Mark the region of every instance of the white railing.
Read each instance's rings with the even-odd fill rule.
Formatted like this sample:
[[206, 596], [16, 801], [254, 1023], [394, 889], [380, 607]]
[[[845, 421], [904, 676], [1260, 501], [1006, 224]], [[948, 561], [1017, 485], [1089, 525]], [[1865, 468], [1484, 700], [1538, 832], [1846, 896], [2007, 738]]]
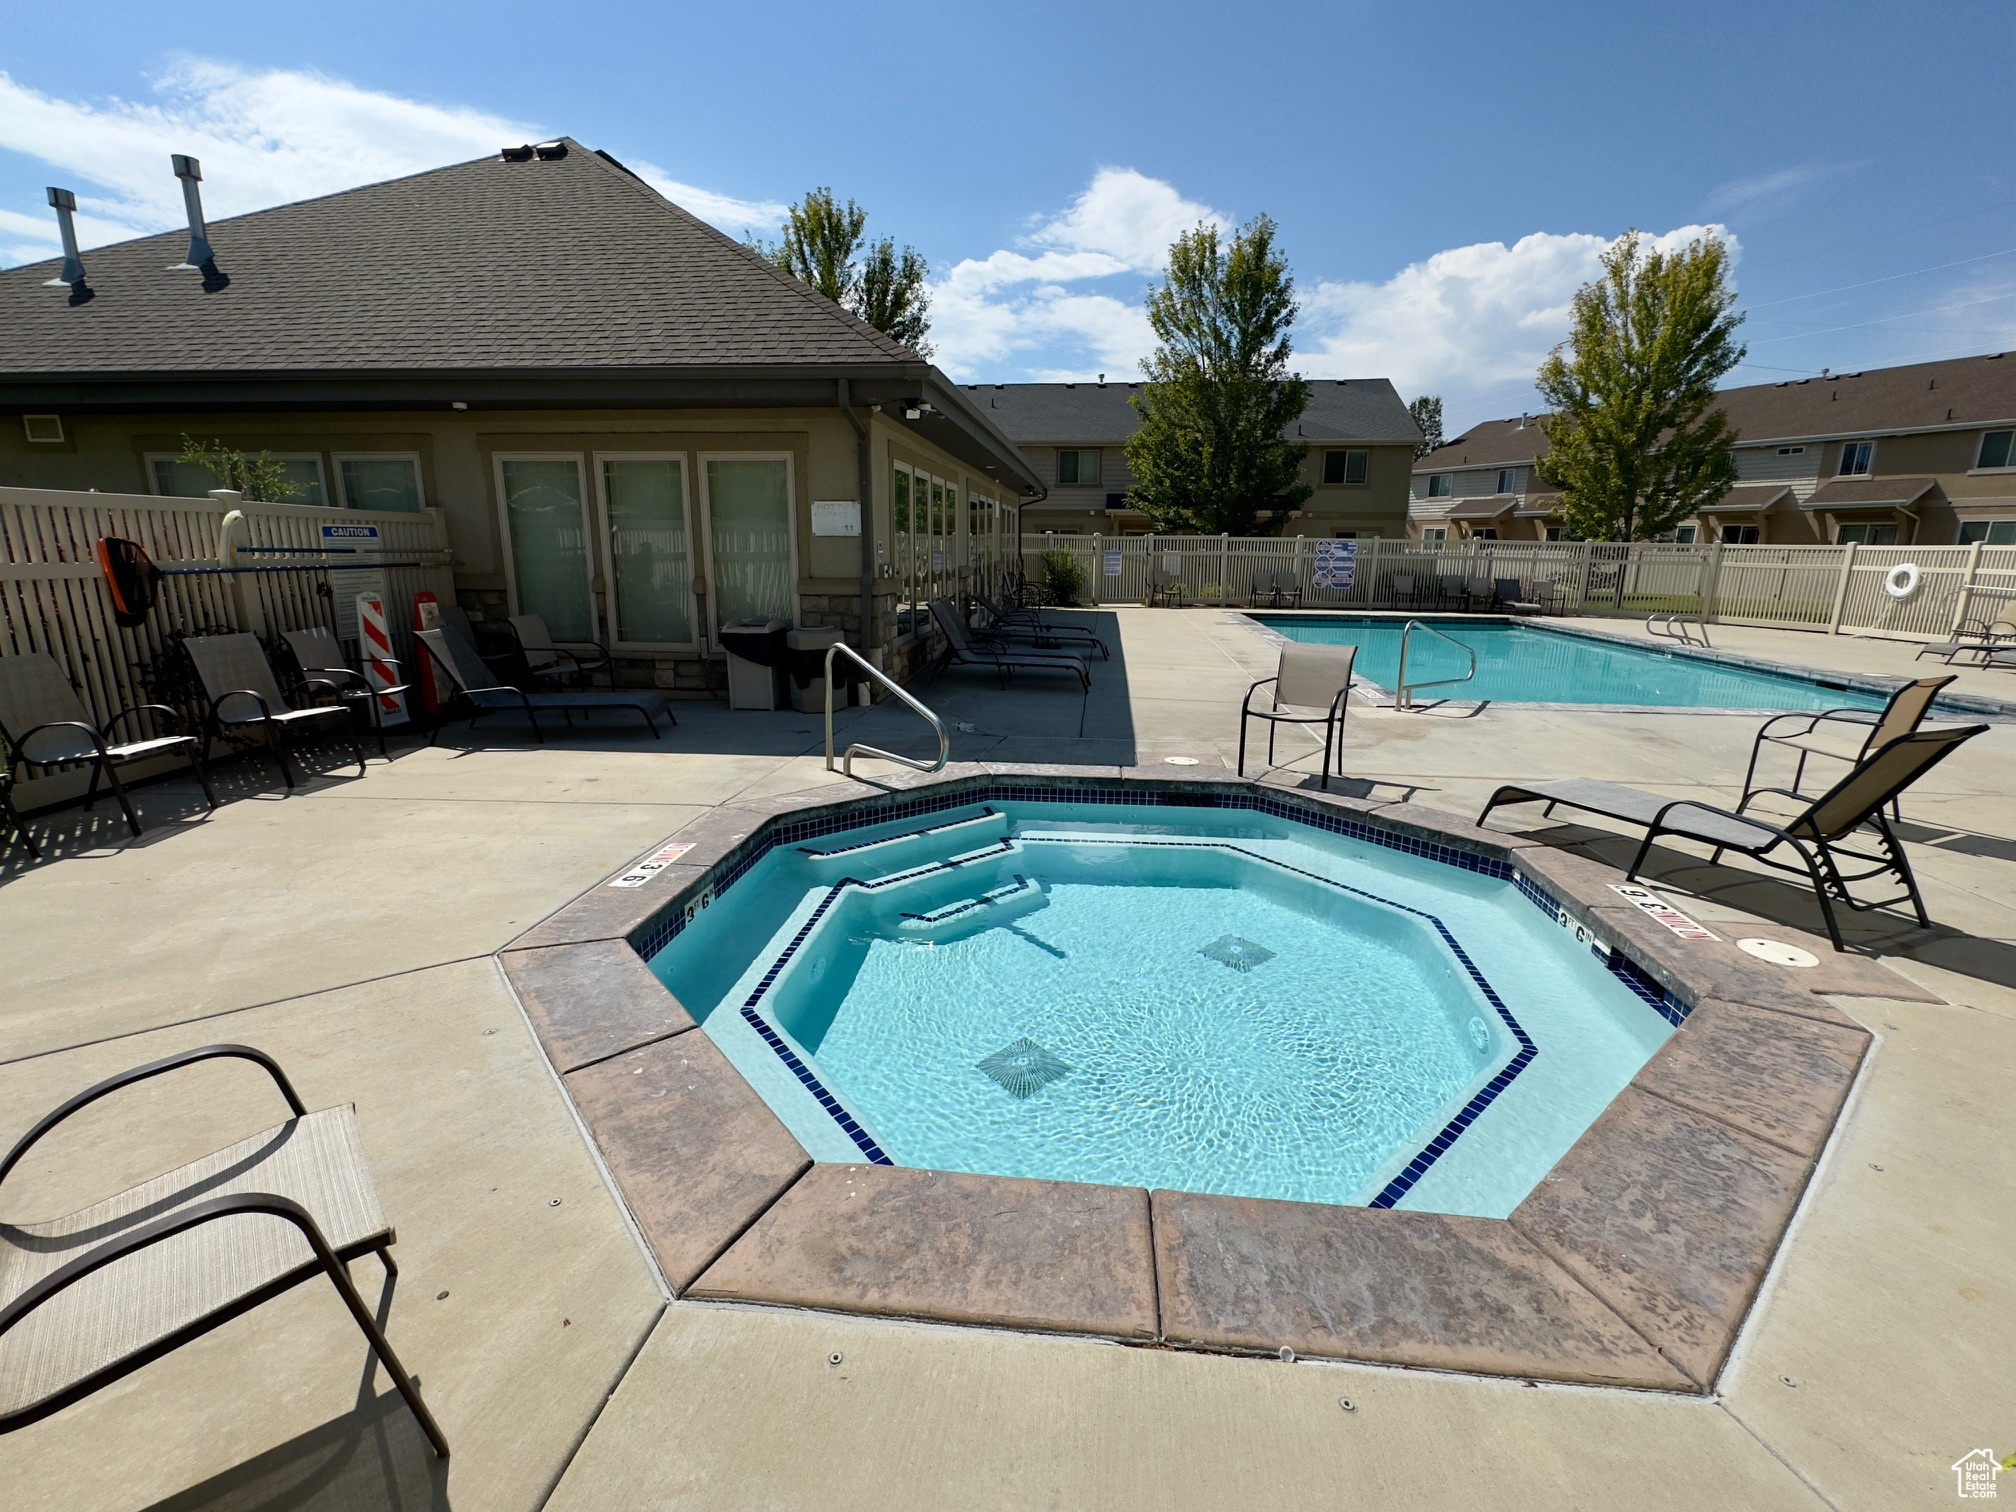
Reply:
[[[1538, 599], [1556, 612], [1645, 618], [1650, 615], [1699, 616], [1701, 621], [1862, 633], [1905, 639], [1942, 640], [1965, 618], [1986, 618], [2016, 598], [2016, 546], [1741, 546], [1472, 540], [1454, 544], [1371, 538], [1361, 540], [1350, 588], [1314, 585], [1314, 540], [1294, 537], [1166, 536], [1104, 537], [1045, 534], [1023, 538], [1024, 573], [1040, 583], [1042, 555], [1052, 549], [1070, 553], [1084, 577], [1078, 600], [1088, 604], [1146, 602], [1152, 569], [1171, 568], [1189, 604], [1236, 606], [1271, 603], [1274, 586], [1299, 588], [1306, 608], [1393, 609], [1462, 596], [1463, 584], [1478, 580], [1517, 579], [1523, 599]], [[1892, 569], [1908, 564], [1918, 569], [1909, 593], [1893, 592]]]
[[[321, 570], [174, 574], [177, 564], [216, 568], [223, 520], [234, 507], [245, 517], [236, 544], [264, 550], [244, 559], [248, 568], [276, 550], [312, 557], [322, 550], [321, 525], [376, 525], [386, 561], [424, 565], [385, 567], [386, 606], [395, 626], [395, 653], [411, 666], [410, 599], [424, 587], [453, 602], [445, 529], [438, 510], [415, 513], [367, 512], [298, 505], [0, 487], [0, 655], [45, 652], [63, 668], [99, 724], [134, 703], [155, 701], [169, 637], [180, 632], [248, 630], [275, 638], [283, 630], [339, 624]], [[132, 539], [166, 570], [156, 607], [137, 629], [118, 628], [96, 555], [96, 542], [107, 535]], [[16, 794], [22, 807], [55, 801], [84, 786], [82, 775], [63, 773], [24, 782]]]
[[[1431, 624], [1417, 619], [1409, 619], [1403, 628], [1401, 639], [1398, 671], [1394, 693], [1396, 709], [1407, 710], [1414, 708], [1412, 695], [1415, 689], [1456, 684], [1473, 680], [1476, 669], [1476, 657], [1474, 649]], [[1460, 677], [1409, 680], [1408, 663], [1411, 638], [1416, 631], [1433, 635], [1462, 651], [1469, 660], [1466, 670]]]

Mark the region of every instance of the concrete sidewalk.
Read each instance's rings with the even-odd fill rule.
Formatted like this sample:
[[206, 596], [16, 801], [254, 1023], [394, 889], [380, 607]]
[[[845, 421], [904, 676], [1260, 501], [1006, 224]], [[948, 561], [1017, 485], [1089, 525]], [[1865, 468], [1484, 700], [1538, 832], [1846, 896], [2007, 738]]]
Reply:
[[[148, 836], [130, 843], [109, 805], [34, 820], [57, 859], [32, 867], [17, 847], [0, 858], [0, 1143], [93, 1079], [189, 1045], [240, 1040], [276, 1054], [312, 1107], [351, 1100], [399, 1245], [396, 1287], [366, 1258], [354, 1270], [456, 1448], [447, 1468], [434, 1463], [334, 1296], [313, 1282], [46, 1421], [0, 1439], [0, 1500], [12, 1508], [458, 1507], [463, 1508], [1475, 1506], [1893, 1508], [1949, 1496], [1946, 1466], [1974, 1446], [2013, 1449], [2016, 1120], [2006, 1090], [2016, 1035], [2016, 726], [1997, 726], [1907, 799], [1905, 832], [1939, 927], [1928, 934], [1887, 915], [1857, 919], [1852, 936], [1945, 1004], [1840, 1001], [1879, 1041], [1718, 1394], [1706, 1401], [1344, 1366], [1256, 1361], [725, 1305], [668, 1305], [490, 953], [725, 800], [825, 783], [817, 717], [679, 705], [681, 725], [660, 743], [615, 728], [536, 747], [505, 726], [281, 795], [249, 762], [223, 763], [226, 806], [206, 818], [192, 783], [160, 783], [140, 795]], [[1117, 643], [1085, 699], [1068, 680], [948, 673], [922, 695], [949, 718], [955, 760], [1232, 765], [1238, 698], [1273, 666], [1274, 648], [1223, 611], [1118, 609], [1099, 616]], [[1405, 714], [1352, 707], [1342, 762], [1353, 783], [1472, 816], [1497, 782], [1583, 774], [1727, 802], [1747, 760], [1754, 718], [1502, 709]], [[211, 1064], [98, 1104], [37, 1150], [0, 1193], [0, 1220], [66, 1212], [279, 1119], [271, 1087], [248, 1068]], [[1704, 921], [1815, 928], [1810, 893], [1673, 852], [1661, 856], [1657, 883]], [[1833, 670], [1909, 673], [1910, 647], [1716, 626], [1716, 645]], [[889, 704], [840, 716], [845, 737], [928, 752], [922, 722]], [[1584, 853], [1615, 858], [1619, 841], [1598, 829], [1561, 829]], [[1284, 731], [1284, 749], [1313, 771], [1315, 743]]]

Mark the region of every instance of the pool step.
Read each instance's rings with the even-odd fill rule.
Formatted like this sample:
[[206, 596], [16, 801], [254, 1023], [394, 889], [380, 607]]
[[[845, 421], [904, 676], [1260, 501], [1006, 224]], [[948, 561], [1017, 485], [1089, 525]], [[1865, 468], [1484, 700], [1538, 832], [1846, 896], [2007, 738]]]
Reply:
[[797, 848], [813, 867], [815, 875], [830, 881], [846, 875], [865, 880], [891, 876], [943, 858], [947, 849], [962, 854], [1007, 838], [1008, 818], [990, 806], [982, 811], [889, 836], [828, 848], [801, 846]]

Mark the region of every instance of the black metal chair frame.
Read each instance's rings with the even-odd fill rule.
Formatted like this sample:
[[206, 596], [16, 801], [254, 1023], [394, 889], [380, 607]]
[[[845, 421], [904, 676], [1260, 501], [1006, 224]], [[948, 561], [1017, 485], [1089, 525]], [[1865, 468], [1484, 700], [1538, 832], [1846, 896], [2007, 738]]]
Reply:
[[[457, 690], [450, 706], [459, 702], [468, 707], [467, 723], [472, 732], [483, 713], [523, 712], [528, 719], [537, 743], [543, 745], [544, 737], [538, 718], [540, 712], [561, 712], [566, 725], [572, 728], [572, 713], [577, 709], [585, 714], [597, 709], [626, 708], [640, 714], [654, 738], [662, 738], [656, 728], [654, 714], [642, 705], [633, 703], [581, 704], [572, 708], [559, 704], [533, 705], [532, 698], [564, 698], [564, 694], [531, 692], [509, 684], [472, 688], [465, 685], [452, 667], [442, 665]], [[477, 695], [500, 694], [519, 700], [519, 709], [489, 709], [478, 702]], [[444, 709], [429, 737], [428, 744], [433, 746], [450, 717]], [[440, 665], [441, 661], [422, 640], [423, 655]], [[677, 728], [678, 722], [669, 705], [664, 710], [670, 723]]]
[[983, 629], [968, 628], [968, 635], [996, 642], [1011, 639], [1021, 639], [1039, 647], [1069, 652], [1064, 640], [1082, 641], [1097, 649], [1102, 660], [1111, 660], [1111, 654], [1103, 639], [1087, 627], [1075, 625], [1058, 625], [1044, 621], [1038, 609], [1008, 609], [989, 597], [975, 594], [973, 600], [989, 614], [991, 623]]
[[1270, 768], [1275, 766], [1275, 738], [1279, 724], [1313, 725], [1322, 724], [1326, 727], [1320, 787], [1327, 792], [1334, 750], [1341, 755], [1339, 737], [1345, 718], [1349, 689], [1348, 685], [1336, 694], [1327, 712], [1312, 716], [1291, 716], [1272, 711], [1258, 711], [1251, 708], [1252, 699], [1261, 688], [1278, 682], [1278, 674], [1252, 683], [1242, 704], [1237, 774], [1243, 777], [1248, 720], [1258, 718], [1269, 722], [1267, 761]]
[[[382, 689], [374, 688], [363, 673], [348, 667], [302, 667], [304, 688], [311, 679], [331, 688], [346, 707], [354, 707], [360, 702], [366, 707], [369, 726], [374, 732], [382, 757], [390, 759], [379, 697], [406, 693], [412, 688], [409, 682], [400, 682]], [[402, 676], [400, 660], [389, 656], [379, 656], [374, 659], [391, 667], [395, 676]], [[349, 679], [344, 682], [331, 679]]]
[[[347, 1264], [365, 1254], [376, 1253], [390, 1278], [399, 1274], [390, 1252], [395, 1234], [375, 1243], [332, 1248], [311, 1215], [296, 1202], [277, 1194], [239, 1193], [204, 1200], [109, 1240], [45, 1276], [0, 1309], [0, 1336], [42, 1304], [103, 1267], [203, 1224], [252, 1213], [280, 1217], [296, 1225], [316, 1258], [28, 1407], [0, 1417], [0, 1434], [45, 1418], [321, 1273], [331, 1281], [439, 1456], [449, 1457], [446, 1439], [349, 1275]], [[71, 1115], [112, 1092], [193, 1063], [220, 1058], [246, 1059], [267, 1069], [295, 1117], [307, 1117], [306, 1107], [275, 1060], [245, 1044], [217, 1044], [194, 1049], [148, 1063], [100, 1082], [66, 1101], [22, 1137], [0, 1164], [0, 1183], [38, 1140]]]
[[11, 796], [13, 777], [11, 771], [0, 771], [0, 819], [5, 821], [7, 828], [4, 838], [10, 839], [17, 834], [33, 860], [41, 860], [41, 850], [13, 804]]
[[[147, 712], [167, 721], [178, 732], [173, 738], [187, 742], [191, 764], [212, 812], [220, 805], [206, 771], [208, 740], [179, 733], [188, 723], [179, 711], [162, 704], [139, 704], [121, 710], [98, 729], [83, 721], [53, 721], [35, 726], [16, 737], [0, 725], [0, 739], [9, 749], [9, 777], [15, 767], [53, 769], [90, 762], [92, 770], [83, 807], [88, 810], [94, 806], [101, 778], [108, 784], [123, 812], [131, 834], [137, 838], [144, 832], [116, 768], [125, 760], [154, 758], [171, 754], [161, 749], [130, 758], [118, 756], [107, 744], [117, 726], [128, 719]], [[41, 732], [61, 729], [76, 730], [91, 741], [92, 753], [41, 761], [25, 754], [25, 745]], [[7, 812], [25, 839], [28, 831], [8, 800]], [[40, 851], [31, 838], [27, 840], [32, 854], [39, 859]]]
[[[595, 675], [599, 671], [607, 677], [609, 691], [615, 691], [614, 658], [608, 647], [597, 641], [553, 640], [550, 649], [558, 659], [550, 665], [534, 666], [530, 660], [534, 651], [547, 651], [546, 647], [535, 648], [526, 646], [515, 625], [508, 620], [503, 622], [524, 661], [524, 666], [532, 679], [552, 679], [581, 678], [585, 687], [592, 688]], [[575, 653], [577, 648], [594, 648], [598, 658], [585, 661]]]
[[[204, 754], [207, 759], [211, 740], [222, 737], [226, 727], [241, 729], [257, 726], [273, 754], [286, 786], [290, 790], [297, 786], [293, 773], [285, 722], [275, 719], [270, 705], [263, 695], [249, 689], [228, 690], [213, 700], [206, 698], [209, 707], [203, 743]], [[315, 698], [317, 689], [324, 689], [339, 701], [333, 705], [313, 704], [287, 712], [324, 711], [342, 717], [344, 735], [363, 776], [367, 770], [366, 760], [351, 722], [351, 713], [341, 689], [325, 680], [304, 677], [302, 693]], [[240, 718], [227, 717], [223, 712], [225, 702], [239, 698], [252, 699], [258, 710], [257, 715]]]

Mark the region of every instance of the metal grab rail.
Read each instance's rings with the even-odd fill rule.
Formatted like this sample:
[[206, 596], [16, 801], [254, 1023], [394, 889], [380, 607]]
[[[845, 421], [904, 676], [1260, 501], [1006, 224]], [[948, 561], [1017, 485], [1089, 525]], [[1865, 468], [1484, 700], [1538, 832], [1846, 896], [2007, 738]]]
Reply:
[[1690, 626], [1699, 629], [1699, 645], [1711, 650], [1705, 618], [1699, 613], [1672, 612], [1648, 614], [1645, 624], [1648, 635], [1672, 639], [1686, 645], [1696, 644]]
[[949, 759], [949, 735], [938, 716], [893, 680], [844, 643], [837, 642], [827, 649], [825, 661], [825, 761], [827, 770], [835, 770], [833, 719], [835, 692], [833, 672], [835, 655], [843, 652], [874, 682], [879, 684], [928, 721], [938, 737], [938, 755], [934, 764], [859, 743], [849, 744], [841, 759], [841, 770], [850, 778], [852, 758], [858, 753], [889, 760], [918, 771], [933, 773], [943, 770]]
[[[1476, 670], [1476, 656], [1474, 650], [1431, 624], [1417, 619], [1409, 619], [1403, 628], [1398, 673], [1395, 692], [1395, 708], [1411, 710], [1413, 689], [1467, 682], [1473, 678]], [[1469, 659], [1469, 669], [1460, 677], [1409, 682], [1406, 670], [1411, 633], [1418, 629], [1439, 636], [1464, 653]]]

